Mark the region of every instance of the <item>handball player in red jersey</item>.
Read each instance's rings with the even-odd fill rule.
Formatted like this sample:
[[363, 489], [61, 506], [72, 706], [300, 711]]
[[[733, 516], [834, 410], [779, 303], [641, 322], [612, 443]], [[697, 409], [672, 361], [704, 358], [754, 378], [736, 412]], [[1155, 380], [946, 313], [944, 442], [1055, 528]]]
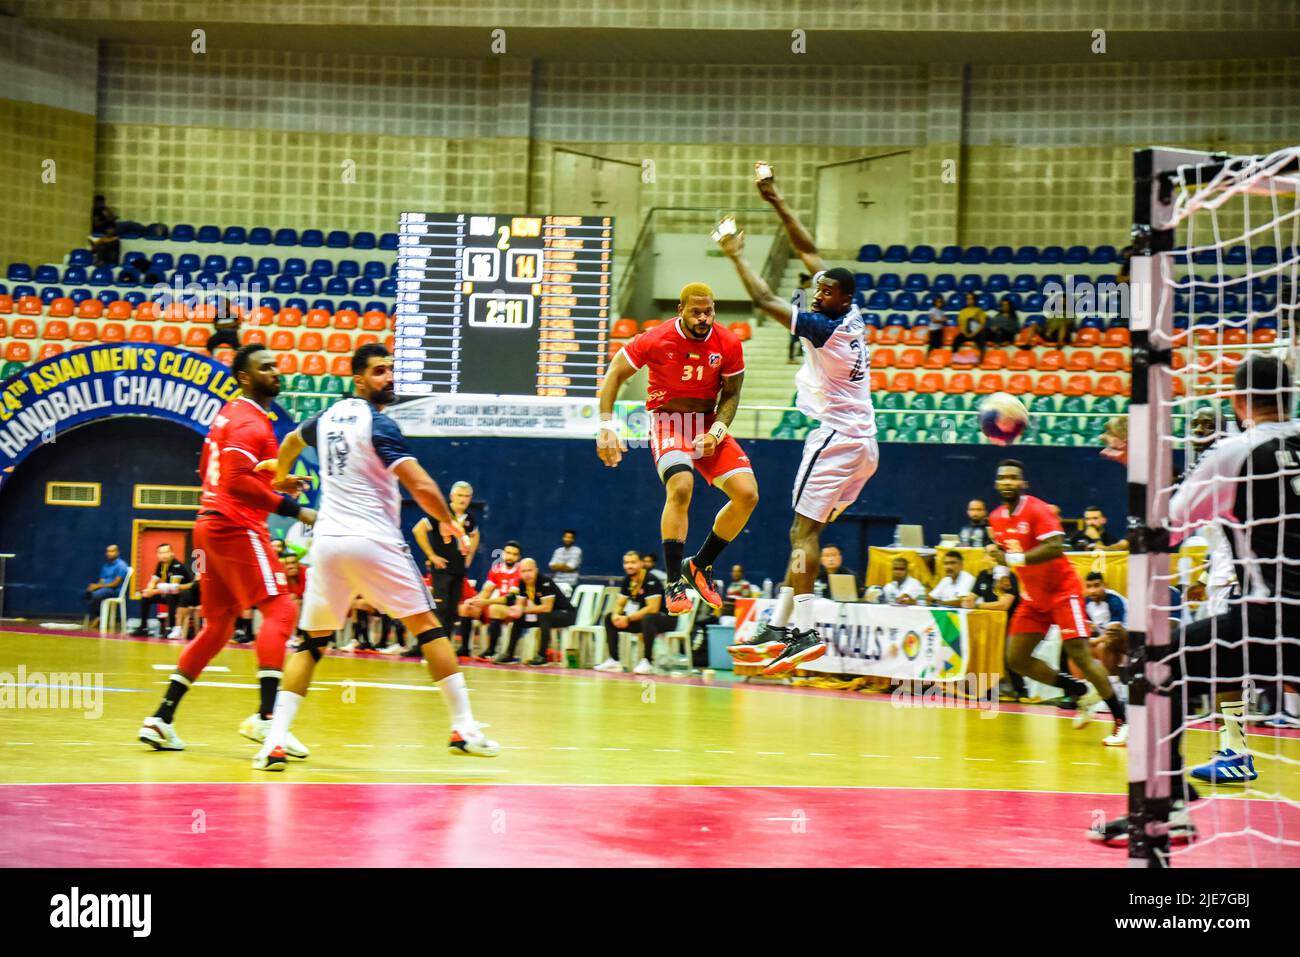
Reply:
[[[1074, 727], [1083, 728], [1091, 721], [1091, 707], [1104, 700], [1114, 719], [1113, 732], [1103, 740], [1107, 746], [1125, 746], [1128, 735], [1125, 708], [1117, 696], [1103, 665], [1091, 654], [1089, 624], [1084, 609], [1082, 585], [1072, 564], [1064, 555], [1065, 536], [1058, 517], [1046, 502], [1024, 493], [1028, 486], [1021, 461], [1005, 460], [998, 465], [995, 484], [1003, 503], [988, 518], [993, 537], [1006, 552], [1008, 564], [1015, 569], [1021, 584], [1021, 599], [1009, 623], [1008, 665], [1018, 673], [1059, 689], [1078, 699]], [[1031, 654], [1053, 624], [1059, 627], [1063, 644], [1070, 658], [1096, 690], [1090, 692], [1084, 682], [1054, 670]]]
[[[623, 384], [643, 366], [650, 370], [646, 408], [651, 415], [650, 440], [655, 463], [666, 494], [661, 526], [666, 575], [665, 611], [676, 616], [690, 611], [692, 602], [685, 588], [690, 585], [712, 609], [720, 609], [723, 602], [712, 581], [712, 566], [725, 547], [743, 530], [758, 501], [757, 483], [748, 456], [728, 430], [738, 407], [744, 375], [744, 356], [739, 338], [716, 322], [712, 288], [702, 283], [690, 283], [681, 290], [677, 317], [635, 337], [612, 361], [600, 391], [601, 423], [596, 445], [599, 457], [610, 468], [618, 465], [626, 449], [614, 417], [614, 403]], [[695, 556], [683, 560], [688, 528], [688, 509], [694, 486], [694, 471], [727, 494], [729, 501], [718, 513], [708, 537]]]
[[[230, 639], [236, 620], [244, 609], [258, 608], [264, 617], [256, 638], [260, 702], [258, 712], [244, 721], [239, 732], [258, 742], [268, 733], [286, 650], [298, 612], [282, 564], [270, 544], [266, 518], [271, 512], [310, 524], [315, 523], [315, 511], [297, 504], [300, 479], [291, 479], [276, 491], [265, 463], [273, 465], [279, 449], [270, 418], [270, 404], [281, 388], [275, 355], [260, 344], [248, 344], [236, 352], [231, 368], [242, 392], [219, 411], [206, 437], [200, 458], [201, 502], [193, 533], [194, 548], [200, 556], [201, 602], [205, 625], [183, 649], [159, 710], [144, 720], [138, 739], [158, 750], [183, 750], [185, 746], [173, 727], [176, 708], [191, 685]], [[295, 739], [284, 748], [292, 757], [307, 758], [308, 750]]]

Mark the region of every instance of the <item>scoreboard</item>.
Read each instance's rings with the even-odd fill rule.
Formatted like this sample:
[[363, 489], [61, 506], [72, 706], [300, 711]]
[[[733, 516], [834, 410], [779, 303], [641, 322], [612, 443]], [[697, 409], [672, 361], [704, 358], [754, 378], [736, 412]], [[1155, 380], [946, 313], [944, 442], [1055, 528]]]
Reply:
[[613, 247], [613, 219], [609, 217], [407, 212], [400, 217], [394, 347], [395, 391], [404, 396], [456, 393], [592, 398], [596, 395], [607, 364]]

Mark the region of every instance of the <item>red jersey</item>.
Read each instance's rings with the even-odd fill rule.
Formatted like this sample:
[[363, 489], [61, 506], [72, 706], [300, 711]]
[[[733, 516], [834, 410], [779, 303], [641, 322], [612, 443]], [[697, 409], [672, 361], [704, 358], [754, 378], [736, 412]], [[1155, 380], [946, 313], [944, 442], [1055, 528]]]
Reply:
[[306, 580], [308, 569], [300, 566], [298, 577], [291, 577], [286, 575], [286, 580], [288, 592], [299, 599], [304, 598], [306, 584]]
[[512, 569], [507, 567], [503, 561], [493, 564], [487, 576], [487, 581], [495, 585], [498, 596], [508, 596], [511, 591], [518, 588], [521, 580], [521, 572], [520, 563], [516, 562]]
[[265, 529], [267, 513], [275, 511], [283, 498], [271, 488], [272, 472], [253, 472], [257, 462], [278, 456], [278, 444], [267, 411], [251, 399], [240, 396], [225, 405], [214, 420], [202, 449], [199, 469], [202, 481], [200, 514], [214, 510], [236, 525]]
[[[1064, 535], [1060, 520], [1046, 502], [1032, 496], [1021, 495], [1014, 512], [1009, 512], [1005, 504], [995, 509], [989, 516], [989, 525], [995, 540], [1008, 552], [1027, 552], [1054, 535]], [[1033, 565], [1023, 564], [1014, 567], [1022, 587], [1021, 599], [1040, 606], [1050, 606], [1082, 594], [1082, 585], [1072, 564], [1066, 557], [1062, 556], [1047, 562]]]
[[706, 340], [694, 340], [682, 330], [680, 317], [671, 320], [637, 336], [621, 351], [633, 368], [649, 367], [649, 378], [646, 409], [652, 411], [675, 398], [703, 398], [716, 399], [721, 390], [722, 379], [744, 372], [743, 348], [736, 335], [715, 321]]

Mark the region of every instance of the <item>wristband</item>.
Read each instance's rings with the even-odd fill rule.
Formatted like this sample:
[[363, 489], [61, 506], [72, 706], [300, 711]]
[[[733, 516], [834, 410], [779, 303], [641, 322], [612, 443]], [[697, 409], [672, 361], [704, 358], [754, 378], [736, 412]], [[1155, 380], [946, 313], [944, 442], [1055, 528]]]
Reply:
[[294, 498], [282, 495], [280, 503], [276, 506], [275, 513], [283, 517], [297, 518], [301, 510], [299, 502]]
[[612, 432], [617, 436], [621, 436], [621, 429], [617, 420], [613, 419], [607, 419], [600, 422], [599, 427], [599, 431], [607, 431]]
[[1006, 559], [1009, 566], [1015, 566], [1025, 564], [1025, 554], [1021, 552], [1008, 552], [1006, 555]]
[[728, 433], [728, 429], [727, 425], [721, 422], [717, 422], [709, 429], [709, 434], [714, 436], [716, 440], [720, 443], [725, 439]]

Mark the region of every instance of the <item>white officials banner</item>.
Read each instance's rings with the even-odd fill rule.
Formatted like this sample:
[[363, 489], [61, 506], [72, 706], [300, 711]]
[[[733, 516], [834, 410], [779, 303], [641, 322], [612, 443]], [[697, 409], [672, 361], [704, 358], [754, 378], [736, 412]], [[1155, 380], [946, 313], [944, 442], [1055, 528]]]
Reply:
[[[864, 603], [840, 603], [827, 599], [817, 599], [815, 607], [818, 631], [829, 639], [827, 653], [821, 658], [799, 666], [803, 669], [835, 674], [852, 674], [939, 682], [957, 681], [965, 678], [969, 643], [966, 612], [961, 609], [893, 606]], [[770, 619], [776, 603], [773, 598], [737, 601], [736, 640], [750, 638], [759, 623]]]
[[451, 394], [423, 397], [391, 406], [386, 412], [399, 426], [406, 436], [419, 437], [455, 436], [495, 436], [573, 438], [591, 439], [595, 437], [598, 420], [598, 399]]

